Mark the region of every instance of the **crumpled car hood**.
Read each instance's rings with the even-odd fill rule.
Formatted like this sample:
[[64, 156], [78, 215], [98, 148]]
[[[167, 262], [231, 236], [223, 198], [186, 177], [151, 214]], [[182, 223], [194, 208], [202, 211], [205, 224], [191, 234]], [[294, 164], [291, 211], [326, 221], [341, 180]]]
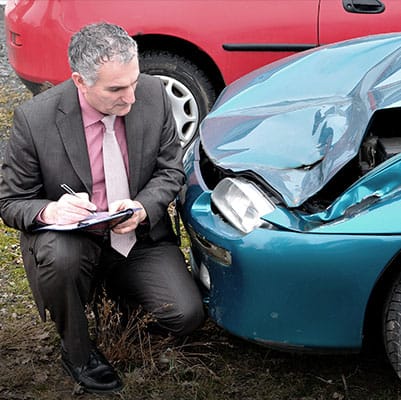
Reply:
[[373, 113], [380, 108], [401, 107], [401, 34], [371, 36], [326, 46], [296, 55], [269, 65], [247, 75], [227, 87], [201, 125], [200, 136], [203, 148], [210, 159], [219, 167], [236, 172], [252, 171], [264, 179], [282, 198], [287, 206], [296, 208], [321, 189], [343, 166], [356, 155]]

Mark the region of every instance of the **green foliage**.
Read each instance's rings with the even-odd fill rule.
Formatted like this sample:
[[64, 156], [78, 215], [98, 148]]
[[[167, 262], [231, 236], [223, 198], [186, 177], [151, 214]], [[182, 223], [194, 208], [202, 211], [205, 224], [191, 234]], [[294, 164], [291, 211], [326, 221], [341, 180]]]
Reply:
[[15, 91], [15, 87], [11, 87], [8, 85], [2, 85], [0, 93], [0, 132], [3, 137], [8, 137], [9, 135], [12, 122], [13, 112], [14, 108], [23, 101], [33, 96], [30, 93], [27, 89], [22, 89], [18, 92]]
[[13, 319], [20, 318], [28, 312], [31, 313], [33, 309], [32, 299], [25, 273], [22, 260], [19, 249], [19, 235], [17, 231], [7, 227], [0, 221], [0, 290], [0, 310], [3, 320], [12, 318]]

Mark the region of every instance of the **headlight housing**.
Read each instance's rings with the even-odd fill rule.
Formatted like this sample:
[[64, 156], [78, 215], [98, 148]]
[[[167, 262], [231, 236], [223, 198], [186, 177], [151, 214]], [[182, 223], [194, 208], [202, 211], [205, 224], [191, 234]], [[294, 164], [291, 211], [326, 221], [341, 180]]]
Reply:
[[218, 183], [211, 195], [212, 200], [214, 204], [224, 217], [236, 228], [245, 233], [249, 233], [258, 227], [263, 223], [262, 216], [272, 212], [275, 208], [274, 204], [268, 198], [254, 183], [243, 178], [225, 178]]

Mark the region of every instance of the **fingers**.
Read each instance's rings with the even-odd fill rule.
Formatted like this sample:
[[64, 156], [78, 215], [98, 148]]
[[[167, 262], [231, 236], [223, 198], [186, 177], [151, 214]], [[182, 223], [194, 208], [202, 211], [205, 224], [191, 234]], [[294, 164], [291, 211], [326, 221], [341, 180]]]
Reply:
[[143, 221], [146, 217], [146, 212], [138, 201], [134, 201], [129, 199], [122, 200], [116, 201], [110, 204], [109, 208], [109, 212], [113, 213], [130, 208], [133, 209], [140, 208], [140, 210], [135, 211], [135, 213], [128, 219], [115, 226], [113, 229], [113, 232], [121, 234], [129, 232], [136, 229], [139, 223]]
[[90, 202], [89, 198], [87, 193], [77, 193], [77, 195], [73, 195], [67, 194], [61, 196], [58, 202], [60, 206], [60, 209], [64, 209], [64, 210], [73, 214], [86, 216], [92, 211], [96, 211], [96, 205]]
[[136, 229], [139, 223], [138, 218], [135, 214], [125, 221], [117, 225], [112, 229], [114, 233], [122, 234], [130, 232]]
[[132, 205], [133, 201], [129, 199], [124, 199], [126, 200], [119, 200], [115, 201], [110, 204], [109, 205], [109, 213], [113, 214], [114, 213], [130, 208], [132, 208]]
[[134, 209], [139, 209], [135, 211], [135, 215], [139, 218], [139, 222], [141, 222], [145, 220], [147, 216], [146, 210], [145, 209], [141, 203], [135, 200], [126, 199], [124, 200], [119, 200], [114, 202], [109, 205], [109, 211], [110, 213], [114, 213], [120, 211], [125, 210], [129, 208]]
[[60, 224], [60, 225], [78, 222], [89, 216], [92, 212], [92, 210], [96, 210], [96, 206], [90, 202], [88, 194], [80, 193], [76, 195], [65, 194], [56, 202], [51, 202], [43, 211], [41, 215], [44, 222], [50, 224]]

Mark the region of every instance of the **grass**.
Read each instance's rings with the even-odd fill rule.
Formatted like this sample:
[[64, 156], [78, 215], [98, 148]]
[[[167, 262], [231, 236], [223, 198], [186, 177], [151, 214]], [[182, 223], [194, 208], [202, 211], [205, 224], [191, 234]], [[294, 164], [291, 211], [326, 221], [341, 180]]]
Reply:
[[[401, 400], [401, 384], [386, 361], [382, 356], [365, 352], [359, 355], [331, 356], [305, 355], [285, 353], [261, 347], [232, 336], [209, 321], [191, 336], [181, 339], [165, 338], [149, 335], [145, 327], [150, 316], [138, 311], [125, 330], [119, 329], [120, 314], [113, 303], [103, 297], [100, 315], [99, 345], [115, 365], [125, 383], [125, 388], [120, 394], [107, 397], [112, 399], [191, 400]], [[11, 399], [25, 399], [44, 400], [81, 398], [86, 400], [106, 398], [102, 396], [82, 394], [61, 369], [59, 357], [59, 340], [51, 322], [43, 323], [39, 320], [25, 276], [19, 249], [17, 232], [4, 226], [0, 223], [0, 400]], [[12, 110], [17, 103], [29, 96], [26, 91], [8, 86], [4, 81], [0, 94], [0, 130], [5, 137], [10, 131]], [[183, 231], [182, 250], [188, 255], [188, 238]], [[94, 325], [93, 313], [88, 311], [92, 329]]]

